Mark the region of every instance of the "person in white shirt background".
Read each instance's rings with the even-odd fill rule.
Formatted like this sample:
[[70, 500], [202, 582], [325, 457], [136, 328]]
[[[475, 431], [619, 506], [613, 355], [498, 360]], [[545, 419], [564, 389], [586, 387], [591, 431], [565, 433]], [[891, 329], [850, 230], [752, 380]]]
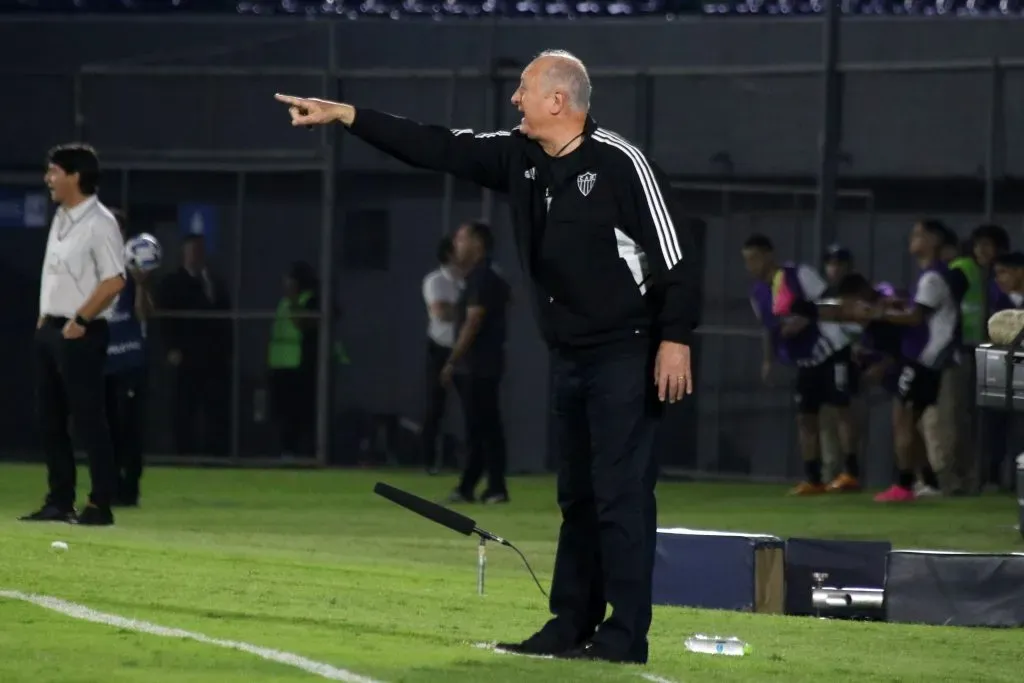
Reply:
[[421, 434], [423, 461], [428, 473], [437, 474], [440, 459], [437, 450], [437, 437], [447, 402], [448, 390], [441, 382], [441, 374], [455, 341], [456, 307], [462, 286], [462, 280], [453, 263], [454, 252], [452, 239], [447, 236], [440, 240], [437, 249], [439, 267], [424, 277], [422, 288], [422, 294], [428, 315], [426, 367], [426, 404]]
[[[42, 440], [47, 463], [49, 491], [42, 508], [23, 517], [21, 521], [56, 521], [98, 526], [114, 524], [111, 510], [116, 484], [113, 447], [105, 410], [105, 374], [111, 306], [125, 285], [124, 244], [116, 218], [97, 198], [100, 165], [94, 149], [78, 143], [56, 147], [49, 152], [45, 181], [58, 208], [51, 223], [41, 275], [39, 314], [36, 327], [35, 359]], [[75, 510], [77, 472], [69, 426], [69, 416], [88, 455], [92, 488], [87, 505], [79, 516]]]

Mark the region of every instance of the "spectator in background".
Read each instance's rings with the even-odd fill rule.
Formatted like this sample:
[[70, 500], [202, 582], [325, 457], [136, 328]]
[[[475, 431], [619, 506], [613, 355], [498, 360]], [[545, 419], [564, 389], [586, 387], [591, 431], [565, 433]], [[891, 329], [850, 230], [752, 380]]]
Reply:
[[824, 261], [825, 276], [828, 286], [826, 296], [835, 296], [836, 288], [843, 278], [853, 272], [853, 258], [850, 250], [838, 244], [831, 244], [826, 251]]
[[279, 302], [268, 350], [268, 365], [270, 369], [270, 393], [272, 414], [278, 428], [282, 456], [289, 457], [297, 455], [309, 456], [315, 453], [315, 437], [317, 364], [320, 321], [307, 315], [319, 313], [320, 307], [319, 293], [320, 283], [312, 266], [301, 260], [292, 264], [283, 281], [284, 294]]
[[[995, 260], [1010, 250], [1010, 241], [1007, 232], [999, 225], [985, 224], [976, 228], [971, 235], [972, 252], [979, 275], [980, 285], [973, 301], [979, 342], [988, 340], [987, 320], [993, 313], [1013, 307], [1010, 299], [999, 287], [995, 280], [993, 267]], [[1001, 461], [1008, 446], [1009, 430], [1009, 415], [1001, 411], [983, 411], [979, 416], [978, 427], [982, 452], [979, 459], [990, 463]], [[1001, 478], [985, 482], [1001, 488]]]
[[[948, 278], [948, 271], [940, 256], [949, 230], [936, 220], [922, 220], [913, 227], [910, 240], [910, 252], [922, 269], [912, 293], [912, 301], [904, 307], [894, 308], [878, 305], [857, 309], [854, 319], [865, 324], [883, 322], [903, 327], [901, 344], [902, 366], [897, 383], [898, 400], [894, 407], [893, 426], [898, 476], [894, 486], [874, 498], [879, 502], [902, 502], [914, 500], [915, 470], [924, 463], [915, 461], [917, 436], [923, 414], [928, 407], [936, 404], [945, 374], [955, 361], [959, 348], [959, 330], [960, 308], [954, 297]], [[926, 429], [922, 433], [932, 465], [943, 476], [954, 464], [956, 434], [954, 422], [938, 425], [942, 429]]]
[[475, 500], [475, 489], [485, 469], [488, 473], [488, 482], [480, 501], [489, 504], [509, 502], [506, 481], [506, 442], [500, 408], [500, 382], [504, 374], [509, 286], [493, 269], [491, 260], [494, 242], [489, 226], [481, 222], [468, 222], [459, 227], [453, 240], [456, 262], [466, 278], [457, 307], [457, 334], [455, 343], [441, 373], [442, 385], [454, 380], [466, 420], [466, 434], [469, 453], [461, 481], [449, 498], [449, 502], [470, 502]]
[[[826, 290], [826, 284], [814, 269], [804, 265], [777, 266], [772, 242], [764, 235], [755, 234], [746, 239], [742, 251], [746, 269], [756, 282], [751, 294], [754, 312], [766, 331], [762, 375], [767, 382], [775, 357], [798, 366], [794, 396], [798, 410], [797, 425], [806, 478], [791, 492], [796, 495], [810, 495], [832, 491], [859, 490], [859, 470], [854, 429], [849, 410], [851, 396], [855, 393], [856, 374], [852, 372], [850, 340], [842, 325], [818, 320], [817, 302]], [[818, 414], [824, 404], [836, 407], [840, 439], [845, 459], [845, 471], [827, 487], [823, 481]]]
[[[986, 449], [987, 455], [987, 468], [985, 484], [993, 486], [1002, 491], [1015, 490], [1015, 477], [1010, 477], [1008, 486], [1004, 469], [1011, 453], [1009, 438], [1013, 415], [999, 411], [985, 411], [990, 447]], [[1003, 310], [1009, 307], [1020, 309], [1024, 308], [1024, 252], [1009, 252], [997, 256], [994, 261], [994, 279], [1004, 298], [1000, 303], [1004, 304]]]
[[[198, 454], [227, 455], [230, 442], [230, 360], [233, 350], [231, 323], [227, 316], [210, 318], [209, 314], [226, 313], [230, 308], [230, 301], [225, 287], [207, 263], [204, 238], [200, 235], [187, 235], [182, 243], [182, 265], [178, 270], [164, 277], [158, 289], [156, 303], [160, 310], [178, 314], [164, 319], [161, 327], [169, 364], [176, 369], [175, 401], [173, 407], [173, 428], [177, 451], [182, 454]], [[188, 317], [192, 313], [208, 314], [203, 317]]]
[[454, 261], [454, 247], [451, 237], [445, 236], [437, 246], [437, 258], [439, 267], [428, 274], [423, 281], [422, 294], [428, 313], [426, 371], [426, 405], [421, 434], [421, 447], [424, 466], [430, 474], [436, 474], [438, 470], [437, 436], [448, 399], [448, 389], [441, 381], [442, 371], [450, 355], [455, 342], [456, 309], [463, 284]]
[[[113, 444], [115, 467], [118, 475], [113, 505], [133, 508], [138, 505], [143, 467], [143, 442], [145, 430], [145, 399], [147, 391], [146, 341], [146, 322], [153, 309], [153, 302], [148, 285], [151, 273], [128, 267], [129, 276], [114, 305], [109, 324], [106, 371], [106, 411]], [[126, 240], [129, 234], [125, 217], [119, 210], [112, 211]]]
[[[839, 427], [835, 407], [826, 404], [822, 406], [819, 416], [820, 432], [819, 436], [823, 468], [826, 480], [837, 481], [842, 477], [845, 455], [839, 433]], [[832, 244], [826, 250], [823, 261], [825, 277], [828, 286], [822, 298], [836, 298], [838, 294], [838, 286], [846, 277], [854, 272], [853, 256], [850, 250], [838, 244]], [[868, 422], [867, 404], [861, 392], [857, 391], [851, 398], [849, 410], [856, 438], [855, 450], [859, 457], [861, 450], [861, 436], [866, 430]], [[861, 330], [859, 325], [847, 323], [842, 325], [852, 345], [858, 338]]]
[[1024, 309], [1024, 253], [1018, 252], [1009, 252], [998, 256], [994, 261], [994, 278], [997, 285], [1014, 309]]
[[[918, 448], [924, 448], [927, 456], [922, 462], [919, 479], [914, 490], [917, 497], [937, 496], [942, 493], [959, 495], [965, 492], [973, 478], [968, 461], [968, 444], [971, 428], [965, 393], [973, 391], [973, 377], [970, 372], [969, 354], [974, 352], [963, 347], [963, 302], [970, 285], [968, 273], [962, 268], [953, 268], [952, 263], [959, 258], [960, 250], [959, 239], [954, 231], [938, 221], [934, 221], [936, 229], [942, 229], [942, 244], [939, 251], [939, 261], [946, 265], [945, 277], [951, 294], [962, 315], [957, 330], [957, 352], [943, 372], [936, 404], [926, 407], [921, 418]], [[943, 449], [932, 451], [927, 445], [941, 442], [951, 436], [953, 440]], [[935, 469], [943, 470], [941, 482]]]
[[973, 231], [971, 237], [972, 250], [975, 262], [982, 273], [982, 278], [987, 287], [985, 298], [981, 302], [986, 306], [981, 314], [980, 327], [982, 338], [987, 338], [987, 319], [994, 312], [1012, 307], [1006, 295], [1001, 292], [994, 279], [993, 266], [995, 259], [1010, 250], [1010, 242], [1008, 234], [1000, 225], [986, 224], [980, 226]]
[[[896, 396], [901, 356], [902, 329], [892, 324], [879, 321], [871, 321], [865, 325], [861, 336], [854, 348], [854, 360], [862, 370], [860, 376], [866, 383], [879, 386], [892, 396]], [[895, 293], [885, 282], [873, 287], [860, 273], [851, 273], [843, 278], [836, 287], [836, 293], [841, 302], [841, 311], [845, 312], [866, 306], [880, 306]]]

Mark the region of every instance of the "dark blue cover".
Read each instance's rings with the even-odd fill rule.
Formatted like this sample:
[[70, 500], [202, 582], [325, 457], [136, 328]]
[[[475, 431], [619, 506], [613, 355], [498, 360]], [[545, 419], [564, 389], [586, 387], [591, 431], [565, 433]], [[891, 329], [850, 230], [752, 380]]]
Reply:
[[653, 604], [754, 612], [756, 600], [756, 552], [763, 548], [783, 548], [783, 542], [776, 537], [754, 535], [720, 535], [728, 532], [697, 531], [689, 534], [667, 533], [659, 530], [653, 581]]

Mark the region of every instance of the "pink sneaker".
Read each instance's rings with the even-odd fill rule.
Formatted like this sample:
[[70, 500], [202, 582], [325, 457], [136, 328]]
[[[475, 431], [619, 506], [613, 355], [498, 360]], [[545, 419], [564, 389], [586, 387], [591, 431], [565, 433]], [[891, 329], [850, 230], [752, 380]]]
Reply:
[[874, 497], [875, 502], [911, 502], [915, 500], [916, 496], [912, 490], [895, 485]]

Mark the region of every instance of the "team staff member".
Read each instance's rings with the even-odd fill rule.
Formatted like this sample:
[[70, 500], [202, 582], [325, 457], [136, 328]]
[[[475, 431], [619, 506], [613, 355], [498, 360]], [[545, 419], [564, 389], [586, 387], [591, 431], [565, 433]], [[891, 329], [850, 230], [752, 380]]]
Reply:
[[894, 411], [894, 444], [898, 472], [895, 484], [874, 499], [879, 502], [902, 502], [914, 500], [915, 443], [919, 433], [924, 437], [928, 456], [941, 478], [953, 461], [953, 451], [956, 441], [955, 424], [944, 424], [942, 430], [919, 430], [923, 412], [937, 402], [944, 375], [956, 360], [960, 339], [960, 307], [951, 286], [946, 266], [939, 257], [947, 233], [941, 223], [929, 220], [917, 223], [912, 230], [910, 241], [910, 253], [918, 262], [921, 272], [913, 289], [911, 305], [903, 309], [891, 309], [881, 305], [857, 309], [854, 319], [861, 323], [884, 322], [903, 327], [901, 343], [902, 366], [897, 381], [898, 403]]
[[438, 268], [429, 273], [423, 280], [422, 295], [428, 312], [426, 371], [426, 407], [421, 434], [423, 461], [428, 473], [436, 474], [438, 470], [437, 438], [447, 401], [448, 391], [441, 381], [442, 370], [447, 362], [455, 341], [456, 309], [460, 296], [462, 281], [455, 268], [454, 259], [454, 249], [451, 237], [446, 236], [440, 240], [437, 250]]
[[[844, 469], [847, 454], [843, 452], [840, 426], [833, 406], [824, 405], [819, 415], [820, 450], [826, 478], [834, 482], [846, 482]], [[823, 298], [837, 298], [838, 284], [845, 278], [856, 271], [852, 252], [846, 247], [834, 243], [827, 248], [824, 255], [824, 275], [828, 286], [823, 294]], [[849, 412], [854, 431], [854, 449], [859, 458], [862, 450], [861, 435], [865, 432], [868, 421], [867, 404], [858, 384], [857, 389], [850, 398]], [[850, 338], [851, 344], [855, 343], [861, 331], [858, 325], [845, 325], [844, 328]], [[854, 373], [857, 369], [855, 362], [851, 367]]]
[[615, 661], [645, 662], [651, 614], [651, 588], [656, 536], [655, 482], [657, 470], [651, 451], [661, 401], [677, 401], [692, 391], [689, 344], [700, 306], [694, 243], [673, 200], [663, 174], [637, 148], [617, 134], [599, 127], [588, 114], [592, 87], [585, 66], [568, 52], [544, 52], [525, 69], [511, 103], [523, 114], [516, 130], [475, 134], [470, 130], [453, 131], [350, 105], [278, 95], [276, 99], [289, 104], [293, 126], [339, 122], [368, 143], [411, 165], [446, 172], [508, 195], [520, 261], [530, 278], [541, 329], [552, 353], [553, 378], [552, 417], [559, 451], [558, 498], [563, 517], [549, 605], [555, 617], [527, 641], [501, 647], [525, 653]]
[[292, 263], [283, 280], [284, 295], [279, 302], [268, 351], [272, 412], [279, 431], [280, 446], [285, 457], [308, 456], [315, 454], [316, 420], [317, 357], [320, 320], [302, 315], [319, 312], [320, 282], [313, 267], [303, 260]]
[[[51, 224], [42, 271], [35, 357], [43, 443], [47, 462], [49, 492], [42, 508], [20, 519], [27, 521], [62, 521], [90, 525], [111, 525], [114, 521], [111, 510], [116, 484], [113, 449], [106, 413], [104, 375], [109, 334], [107, 321], [113, 313], [112, 303], [125, 286], [124, 245], [116, 219], [96, 196], [99, 173], [98, 157], [91, 147], [81, 144], [70, 144], [51, 149], [45, 179], [53, 200], [59, 205]], [[80, 516], [75, 516], [76, 468], [68, 418], [74, 419], [75, 429], [88, 454], [92, 488], [87, 504]]]
[[[114, 500], [114, 505], [132, 507], [138, 505], [143, 467], [143, 444], [145, 395], [147, 386], [145, 342], [145, 323], [153, 308], [152, 298], [147, 284], [149, 273], [130, 268], [130, 276], [115, 303], [109, 322], [109, 337], [106, 368], [106, 408], [113, 446], [117, 481]], [[122, 236], [127, 236], [127, 226], [123, 213], [112, 211], [120, 226]]]
[[492, 261], [494, 239], [489, 226], [481, 222], [468, 222], [459, 227], [453, 242], [456, 262], [466, 278], [456, 309], [457, 338], [441, 372], [440, 382], [446, 386], [453, 380], [463, 408], [469, 453], [460, 483], [449, 499], [450, 503], [475, 501], [475, 489], [485, 469], [488, 474], [487, 486], [479, 499], [486, 504], [505, 503], [509, 501], [505, 476], [507, 465], [505, 434], [500, 408], [500, 384], [505, 368], [505, 345], [507, 334], [507, 312], [511, 288], [493, 268]]
[[[842, 324], [820, 319], [817, 304], [828, 286], [812, 267], [793, 264], [778, 265], [771, 240], [765, 235], [753, 234], [745, 242], [741, 250], [745, 268], [754, 280], [751, 296], [753, 311], [765, 330], [761, 377], [767, 381], [775, 358], [798, 367], [794, 390], [799, 441], [806, 477], [790, 493], [803, 496], [834, 492], [855, 491], [860, 488], [856, 433], [850, 410], [851, 399], [857, 388], [857, 375], [853, 368], [850, 338]], [[841, 449], [844, 455], [844, 471], [826, 486], [823, 480], [819, 415], [825, 404], [833, 407]]]

